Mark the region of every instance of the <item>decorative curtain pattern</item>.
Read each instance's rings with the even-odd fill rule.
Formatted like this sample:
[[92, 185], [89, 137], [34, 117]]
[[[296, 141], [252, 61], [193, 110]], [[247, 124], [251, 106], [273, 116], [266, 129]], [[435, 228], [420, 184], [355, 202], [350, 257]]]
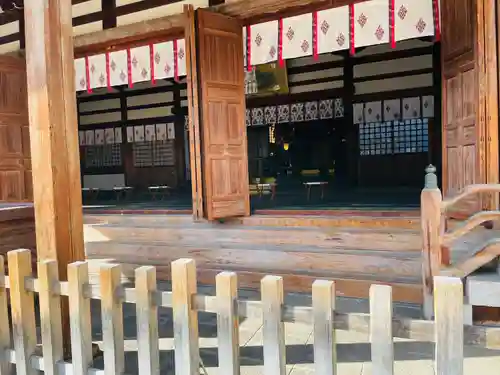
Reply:
[[[244, 59], [247, 70], [252, 71], [252, 66], [277, 61], [281, 64], [287, 59], [309, 56], [316, 58], [320, 54], [349, 49], [355, 54], [355, 48], [388, 43], [394, 48], [397, 41], [434, 35], [435, 39], [439, 39], [440, 6], [438, 0], [371, 0], [356, 4], [294, 16], [247, 26], [243, 28]], [[90, 92], [95, 88], [118, 86], [127, 84], [131, 86], [136, 82], [150, 81], [154, 84], [156, 79], [173, 78], [177, 80], [186, 74], [186, 62], [185, 39], [179, 39], [135, 47], [130, 49], [83, 57], [75, 60], [75, 80], [77, 92], [86, 90]]]

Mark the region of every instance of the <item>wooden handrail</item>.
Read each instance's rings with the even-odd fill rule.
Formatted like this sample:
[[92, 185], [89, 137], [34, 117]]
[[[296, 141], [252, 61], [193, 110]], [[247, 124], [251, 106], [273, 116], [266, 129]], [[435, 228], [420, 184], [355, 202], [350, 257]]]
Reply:
[[425, 184], [421, 194], [422, 262], [422, 271], [424, 302], [424, 314], [426, 318], [433, 318], [433, 278], [438, 275], [454, 276], [463, 278], [500, 255], [500, 239], [493, 239], [478, 246], [473, 256], [453, 266], [449, 266], [449, 248], [454, 241], [472, 230], [480, 224], [500, 218], [500, 211], [487, 211], [479, 212], [469, 217], [466, 221], [453, 231], [446, 233], [446, 211], [455, 204], [473, 194], [488, 193], [500, 193], [500, 184], [476, 184], [467, 186], [461, 193], [453, 197], [443, 200], [441, 192], [438, 186], [435, 166], [429, 165], [426, 169]]
[[492, 239], [479, 245], [474, 252], [473, 256], [466, 259], [456, 265], [446, 268], [440, 271], [439, 275], [443, 276], [464, 278], [488, 263], [496, 257], [500, 255], [500, 239]]
[[441, 211], [444, 212], [452, 206], [456, 204], [456, 203], [470, 195], [479, 193], [490, 192], [500, 192], [500, 184], [472, 184], [474, 185], [469, 185], [465, 188], [463, 192], [453, 197], [443, 200], [442, 204]]
[[455, 240], [464, 235], [470, 231], [484, 222], [487, 221], [498, 219], [500, 218], [500, 211], [482, 211], [475, 214], [453, 231], [443, 235], [442, 246], [450, 246]]

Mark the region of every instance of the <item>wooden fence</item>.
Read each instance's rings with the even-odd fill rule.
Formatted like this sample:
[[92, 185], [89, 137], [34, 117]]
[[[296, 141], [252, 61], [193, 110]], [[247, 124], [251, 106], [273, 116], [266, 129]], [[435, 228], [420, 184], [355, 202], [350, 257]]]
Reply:
[[[173, 308], [176, 374], [191, 375], [199, 373], [199, 356], [197, 311], [217, 313], [219, 365], [219, 373], [230, 375], [239, 374], [239, 341], [238, 316], [263, 319], [264, 375], [285, 374], [285, 339], [284, 322], [303, 322], [314, 326], [314, 353], [316, 374], [327, 375], [336, 374], [335, 330], [339, 329], [370, 333], [374, 374], [393, 375], [394, 350], [393, 337], [436, 342], [436, 368], [439, 375], [461, 375], [463, 371], [463, 354], [464, 344], [490, 348], [500, 348], [500, 328], [489, 328], [463, 325], [463, 289], [461, 280], [457, 278], [439, 277], [435, 278], [435, 321], [393, 318], [391, 286], [373, 285], [370, 291], [370, 314], [350, 314], [335, 312], [335, 285], [333, 281], [318, 280], [312, 284], [312, 306], [290, 306], [284, 304], [282, 277], [265, 276], [261, 283], [261, 301], [238, 301], [236, 273], [222, 272], [216, 276], [216, 296], [197, 295], [196, 270], [194, 260], [180, 259], [172, 263], [172, 292], [156, 290], [155, 267], [140, 267], [135, 272], [135, 288], [127, 288], [121, 285], [121, 267], [117, 265], [106, 265], [101, 268], [98, 285], [89, 284], [88, 262], [78, 262], [68, 266], [68, 281], [59, 281], [57, 263], [51, 260], [38, 263], [38, 279], [31, 276], [31, 255], [29, 250], [17, 250], [8, 253], [9, 276], [5, 275], [4, 262], [0, 261], [0, 374], [8, 374], [12, 363], [16, 364], [17, 374], [33, 374], [41, 370], [50, 375], [60, 374], [87, 375], [121, 374], [124, 370], [124, 340], [122, 303], [136, 304], [139, 374], [144, 375], [159, 374], [159, 350], [157, 312], [159, 306]], [[92, 368], [91, 299], [101, 299], [104, 371]], [[61, 296], [69, 296], [72, 363], [64, 362], [61, 316]], [[41, 350], [37, 343], [37, 330], [35, 320], [34, 293], [38, 293], [40, 306]], [[10, 291], [11, 326], [8, 317], [9, 301], [6, 289]]]

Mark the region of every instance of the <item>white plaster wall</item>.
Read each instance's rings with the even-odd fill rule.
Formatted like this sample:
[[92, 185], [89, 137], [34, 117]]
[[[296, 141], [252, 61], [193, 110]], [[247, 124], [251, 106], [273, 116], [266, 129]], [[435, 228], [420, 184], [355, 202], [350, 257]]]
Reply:
[[[431, 73], [414, 76], [404, 76], [395, 78], [380, 80], [375, 80], [377, 75], [395, 72], [403, 73], [418, 69], [431, 68], [433, 63], [431, 54], [412, 57], [378, 62], [356, 65], [353, 71], [354, 78], [367, 77], [372, 77], [375, 79], [364, 82], [355, 83], [355, 95], [415, 88], [422, 87], [429, 87], [433, 85], [433, 78]], [[365, 56], [384, 53], [393, 51], [406, 50], [431, 45], [431, 43], [414, 40], [398, 42], [396, 49], [391, 49], [389, 45], [379, 45], [366, 48], [356, 53], [356, 56]], [[343, 67], [324, 70], [306, 73], [294, 74], [289, 74], [288, 78], [289, 82], [296, 83], [314, 79], [339, 76], [343, 76]], [[343, 78], [341, 77], [339, 79], [328, 82], [290, 87], [290, 93], [294, 94], [297, 93], [339, 88], [343, 88]], [[342, 57], [330, 54], [321, 54], [318, 60], [314, 60], [312, 56], [287, 61], [287, 67], [297, 67], [333, 61], [341, 61]]]

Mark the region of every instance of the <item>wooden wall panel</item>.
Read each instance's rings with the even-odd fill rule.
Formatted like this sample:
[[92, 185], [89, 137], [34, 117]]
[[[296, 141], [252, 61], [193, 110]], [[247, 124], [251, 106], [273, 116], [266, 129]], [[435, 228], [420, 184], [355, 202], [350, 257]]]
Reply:
[[[443, 139], [443, 188], [445, 196], [455, 194], [472, 183], [498, 182], [498, 176], [498, 142], [485, 141], [489, 134], [498, 137], [498, 111], [496, 103], [498, 96], [496, 82], [498, 73], [496, 69], [487, 68], [488, 62], [496, 64], [495, 48], [488, 48], [492, 43], [496, 43], [495, 36], [491, 31], [491, 22], [486, 22], [489, 13], [494, 12], [494, 3], [488, 0], [451, 0], [442, 3], [442, 56], [444, 105], [443, 110], [443, 131], [446, 136]], [[463, 206], [458, 207], [458, 211], [475, 211], [481, 207], [481, 197], [477, 196]], [[494, 169], [496, 173], [488, 173], [489, 169]], [[487, 84], [494, 80], [495, 85]], [[491, 101], [496, 102], [493, 107]]]
[[0, 201], [28, 201], [32, 199], [31, 162], [28, 125], [25, 60], [3, 57], [0, 61]]
[[476, 0], [448, 0], [441, 1], [442, 37], [442, 54], [445, 62], [449, 62], [458, 59], [466, 62], [470, 61], [474, 58], [475, 32], [475, 4]]

